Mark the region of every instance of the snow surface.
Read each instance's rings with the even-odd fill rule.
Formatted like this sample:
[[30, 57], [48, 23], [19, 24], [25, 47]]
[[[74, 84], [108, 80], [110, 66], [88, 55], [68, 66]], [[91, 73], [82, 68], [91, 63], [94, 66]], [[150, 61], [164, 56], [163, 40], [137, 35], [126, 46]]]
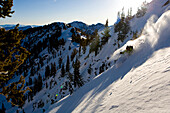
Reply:
[[[132, 62], [129, 60], [123, 65], [117, 69], [113, 68], [104, 73], [100, 76], [94, 80], [78, 90], [72, 95], [54, 105], [49, 108], [49, 112], [53, 113], [54, 112], [63, 113], [61, 112], [70, 113], [70, 112], [77, 113], [84, 113], [89, 112], [87, 113], [100, 112], [106, 113], [115, 112], [125, 112], [129, 113], [136, 112], [157, 112], [161, 113], [162, 112], [166, 113], [170, 112], [169, 108], [170, 106], [170, 79], [169, 81], [170, 73], [170, 47], [161, 49], [153, 53], [148, 60], [144, 63], [138, 66], [134, 67], [130, 67], [129, 62]], [[117, 82], [113, 81], [117, 80]]]

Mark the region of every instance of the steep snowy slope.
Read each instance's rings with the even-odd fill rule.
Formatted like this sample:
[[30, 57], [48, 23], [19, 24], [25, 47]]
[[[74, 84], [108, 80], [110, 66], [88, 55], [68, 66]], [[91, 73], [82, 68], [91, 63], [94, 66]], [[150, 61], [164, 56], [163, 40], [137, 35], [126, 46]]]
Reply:
[[[60, 113], [64, 112], [68, 113], [72, 112], [77, 113], [86, 113], [101, 112], [105, 113], [116, 112], [122, 113], [127, 112], [127, 113], [138, 112], [153, 112], [166, 113], [170, 112], [169, 108], [170, 106], [170, 79], [169, 81], [170, 73], [170, 47], [156, 51], [145, 63], [137, 67], [133, 67], [130, 71], [130, 64], [129, 66], [130, 61], [128, 61], [118, 69], [111, 69], [80, 89], [74, 94], [52, 106], [50, 108], [49, 112], [55, 112]], [[117, 82], [113, 82], [116, 80], [121, 77], [123, 78], [119, 79]], [[124, 74], [126, 75], [123, 79]]]
[[[170, 31], [170, 16], [169, 5], [162, 7], [167, 0], [154, 0], [147, 9], [152, 9], [143, 17], [138, 19], [136, 18], [131, 22], [136, 21], [131, 26], [135, 29], [140, 29], [145, 26], [143, 30], [142, 35], [137, 39], [132, 41], [128, 41], [125, 45], [113, 53], [112, 57], [108, 60], [111, 62], [117, 61], [110, 69], [98, 76], [92, 81], [88, 83], [71, 95], [51, 106], [50, 107], [47, 112], [55, 112], [59, 113], [63, 112], [70, 113], [70, 112], [79, 113], [103, 112], [104, 113], [117, 112], [121, 113], [128, 112], [128, 113], [135, 112], [149, 112], [169, 113], [170, 103], [170, 79], [169, 81], [170, 73], [170, 39], [169, 35]], [[134, 46], [134, 50], [131, 55], [127, 54], [120, 55], [120, 52], [124, 51], [128, 45]], [[139, 22], [143, 23], [137, 27], [137, 26]], [[145, 25], [146, 21], [148, 23]]]

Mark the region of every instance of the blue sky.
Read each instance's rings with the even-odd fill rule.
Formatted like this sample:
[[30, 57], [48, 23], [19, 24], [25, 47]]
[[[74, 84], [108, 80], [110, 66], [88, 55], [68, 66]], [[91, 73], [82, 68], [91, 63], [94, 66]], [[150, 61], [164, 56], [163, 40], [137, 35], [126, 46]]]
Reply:
[[117, 12], [121, 10], [123, 6], [126, 9], [132, 7], [133, 9], [133, 13], [136, 12], [138, 5], [139, 7], [144, 0], [14, 0], [14, 5], [12, 9], [15, 11], [11, 18], [0, 19], [0, 24], [16, 24], [18, 23], [28, 25], [40, 25], [49, 24], [53, 22], [63, 22], [68, 23], [74, 21], [82, 21], [88, 24], [105, 23], [106, 19], [109, 19], [109, 25], [113, 25], [116, 20], [117, 14]]

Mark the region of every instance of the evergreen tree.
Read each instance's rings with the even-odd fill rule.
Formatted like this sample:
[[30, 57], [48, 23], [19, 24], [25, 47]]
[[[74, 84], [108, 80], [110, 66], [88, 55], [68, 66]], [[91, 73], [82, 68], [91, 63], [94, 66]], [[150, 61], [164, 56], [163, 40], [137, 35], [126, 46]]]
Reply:
[[35, 72], [35, 69], [33, 65], [31, 68], [30, 76], [34, 76]]
[[71, 46], [69, 46], [69, 50], [71, 50]]
[[48, 83], [46, 81], [46, 90], [48, 87]]
[[128, 13], [126, 17], [126, 19], [131, 20], [133, 18], [132, 15], [132, 8], [130, 8], [129, 10], [128, 8]]
[[95, 45], [95, 57], [98, 53], [98, 51], [100, 46], [100, 42], [99, 35], [97, 35]]
[[38, 76], [38, 82], [37, 80], [38, 84], [37, 82], [38, 88], [38, 93], [42, 88], [42, 84], [43, 86], [42, 79], [42, 78], [40, 74]]
[[78, 84], [78, 87], [80, 87], [84, 84], [82, 78], [81, 78], [79, 70], [80, 66], [80, 62], [76, 57], [76, 60], [74, 66], [74, 86], [75, 88]]
[[130, 16], [132, 16], [132, 6], [130, 9]]
[[109, 37], [111, 37], [110, 33], [109, 35], [110, 31], [109, 27], [106, 27], [104, 31], [104, 33], [102, 33], [103, 37], [102, 38], [101, 45], [107, 44], [105, 43], [108, 42]]
[[139, 37], [137, 29], [136, 32], [133, 32], [133, 37], [131, 38], [136, 39]]
[[77, 53], [77, 51], [78, 50], [74, 49], [71, 54], [71, 60], [72, 62]]
[[116, 24], [114, 29], [115, 33], [118, 32], [118, 39], [116, 40], [123, 42], [125, 38], [126, 38], [129, 31], [130, 31], [129, 18], [127, 18], [129, 17], [125, 18], [124, 9], [124, 7], [122, 10], [120, 22], [119, 22]]
[[43, 60], [44, 59], [40, 58], [40, 62], [39, 62], [41, 66], [39, 67], [43, 67], [44, 63], [43, 64]]
[[56, 69], [56, 63], [54, 61], [53, 68], [53, 76], [55, 76], [57, 70]]
[[32, 79], [33, 78], [29, 77], [29, 85], [32, 85]]
[[108, 27], [108, 18], [106, 21], [105, 27]]
[[59, 64], [59, 68], [61, 68], [62, 60], [62, 58], [60, 57], [58, 62]]
[[86, 46], [83, 46], [82, 50], [83, 48], [83, 54], [87, 53], [86, 52]]
[[[28, 90], [32, 91], [31, 90], [31, 89], [27, 87], [26, 90], [23, 90], [25, 82], [25, 80], [23, 76], [21, 76], [19, 81], [18, 82], [14, 82], [10, 84], [11, 85], [7, 87], [3, 87], [3, 89], [2, 94], [5, 95], [8, 102], [11, 102], [12, 105], [19, 105], [17, 106], [22, 107], [24, 103], [23, 97], [24, 99], [24, 93]], [[21, 87], [18, 87], [19, 86]]]
[[51, 76], [53, 76], [54, 77], [56, 73], [56, 66], [55, 61], [53, 65], [51, 62]]
[[27, 74], [25, 70], [24, 73], [24, 77], [27, 77]]
[[34, 80], [34, 91], [33, 89], [34, 96], [38, 91], [38, 81], [35, 77]]
[[52, 87], [52, 83], [54, 82], [53, 79], [51, 79], [50, 84], [50, 90]]
[[73, 92], [73, 89], [71, 83], [69, 81], [69, 88], [70, 96]]
[[68, 76], [71, 83], [73, 80], [73, 75], [69, 72], [68, 71]]
[[121, 18], [125, 18], [124, 6], [122, 9]]
[[13, 0], [0, 0], [0, 18], [11, 17], [10, 13], [11, 14], [15, 13], [13, 12], [15, 11], [11, 11], [11, 9], [13, 5]]
[[92, 68], [91, 69], [91, 65], [90, 63], [88, 70], [88, 74], [92, 75], [91, 74]]
[[37, 72], [40, 68], [40, 63], [38, 63]]
[[122, 17], [120, 16], [120, 12], [118, 12], [117, 17], [118, 18]]
[[4, 28], [1, 28], [0, 31], [0, 57], [0, 72], [3, 72], [1, 73], [0, 74], [0, 79], [1, 83], [5, 83], [6, 82], [10, 79], [12, 78], [12, 77], [15, 73], [21, 64], [23, 64], [26, 59], [26, 58], [29, 54], [29, 53], [25, 48], [21, 47], [20, 43], [21, 39], [23, 39], [25, 37], [21, 30], [20, 32], [17, 27], [20, 25], [18, 25], [14, 28], [16, 29], [6, 31]]
[[94, 32], [91, 36], [91, 41], [92, 39], [93, 41], [94, 37], [95, 39], [98, 34], [98, 30], [96, 28]]
[[90, 46], [90, 53], [94, 51], [95, 53], [95, 57], [98, 53], [98, 51], [100, 46], [100, 42], [99, 35], [97, 35], [95, 39], [95, 41], [94, 39]]
[[130, 10], [128, 8], [128, 13], [127, 17], [130, 17]]
[[67, 56], [67, 60], [66, 67], [66, 72], [69, 72], [70, 68], [70, 63], [69, 56]]
[[145, 14], [147, 10], [146, 5], [146, 1], [144, 2], [143, 3], [139, 9], [138, 7], [138, 10], [136, 14], [136, 17], [139, 18], [145, 15]]
[[79, 57], [81, 54], [81, 46], [80, 44], [79, 51]]
[[48, 78], [50, 75], [50, 68], [48, 64], [45, 70], [45, 78]]
[[[30, 53], [24, 48], [20, 45], [21, 40], [25, 38], [25, 36], [22, 31], [19, 31], [18, 26], [20, 25], [18, 24], [14, 29], [6, 31], [4, 28], [0, 28], [0, 67], [0, 88], [2, 88], [2, 91], [0, 91], [0, 94], [5, 95], [7, 100], [13, 105], [17, 105], [22, 106], [24, 103], [23, 99], [20, 97], [23, 97], [26, 90], [21, 89], [24, 87], [25, 86], [21, 85], [22, 84], [26, 83], [23, 76], [20, 76], [20, 80], [18, 82], [14, 82], [5, 87], [4, 86], [11, 78], [12, 80], [13, 75], [18, 71], [19, 67], [23, 64], [27, 57]], [[6, 14], [1, 14], [3, 13], [2, 9], [0, 13], [1, 16], [0, 17], [4, 16]], [[10, 2], [8, 1], [3, 1], [1, 0], [0, 4], [2, 7], [1, 3], [6, 2]], [[19, 88], [16, 87], [19, 85], [23, 86], [23, 87]], [[30, 90], [28, 87], [27, 90]], [[6, 9], [8, 7], [7, 5]], [[6, 15], [8, 15], [7, 12]], [[11, 88], [12, 86], [13, 88], [13, 89]], [[13, 96], [16, 95], [18, 96]]]
[[16, 113], [19, 113], [19, 110], [17, 109]]
[[65, 67], [63, 63], [61, 70], [61, 77], [64, 77], [65, 75]]
[[103, 62], [102, 66], [100, 66], [99, 70], [99, 74], [103, 72], [104, 72], [105, 64]]
[[3, 102], [2, 104], [2, 108], [0, 110], [1, 113], [5, 113], [6, 107], [5, 109]]

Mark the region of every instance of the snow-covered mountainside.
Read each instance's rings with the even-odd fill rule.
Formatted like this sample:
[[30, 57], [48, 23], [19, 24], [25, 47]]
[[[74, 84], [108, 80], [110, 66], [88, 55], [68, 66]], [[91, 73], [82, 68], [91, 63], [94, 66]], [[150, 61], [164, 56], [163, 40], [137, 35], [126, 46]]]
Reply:
[[[100, 24], [95, 25], [87, 26], [87, 29], [82, 28], [80, 29], [75, 26], [71, 26], [71, 25], [59, 22], [58, 22], [43, 26], [28, 29], [23, 32], [26, 34], [26, 38], [23, 40], [21, 45], [28, 49], [31, 54], [26, 61], [21, 67], [12, 80], [7, 84], [9, 84], [15, 81], [18, 81], [19, 77], [18, 75], [24, 75], [26, 83], [25, 84], [25, 88], [29, 86], [32, 90], [32, 92], [28, 92], [25, 96], [25, 103], [24, 108], [25, 112], [39, 112], [46, 109], [50, 106], [69, 94], [71, 94], [84, 84], [89, 81], [96, 76], [95, 74], [89, 75], [87, 71], [89, 64], [85, 65], [88, 59], [87, 57], [89, 53], [89, 44], [92, 40], [92, 36], [96, 34], [96, 30], [99, 31], [104, 28], [104, 25]], [[13, 112], [17, 110], [23, 111], [17, 107], [12, 107], [12, 105], [6, 101], [5, 96], [0, 95], [0, 102], [4, 104], [7, 112]], [[80, 65], [80, 76], [78, 73], [79, 80], [82, 79], [82, 83], [78, 83], [75, 81], [74, 72], [75, 70], [73, 65], [77, 65], [75, 64]], [[67, 60], [69, 61], [69, 72], [65, 71], [66, 70]], [[64, 75], [62, 72], [62, 66], [64, 68]], [[81, 26], [79, 23], [76, 25]], [[92, 30], [91, 26], [94, 28]], [[56, 98], [56, 93], [58, 95]], [[79, 63], [80, 61], [81, 65]]]
[[[98, 76], [93, 80], [82, 87], [74, 93], [53, 105], [49, 108], [47, 112], [56, 113], [60, 113], [64, 112], [69, 113], [71, 112], [76, 113], [92, 113], [96, 112], [111, 113], [132, 113], [136, 112], [145, 113], [143, 112], [150, 113], [156, 112], [161, 113], [169, 113], [170, 103], [170, 79], [169, 81], [170, 73], [170, 26], [170, 13], [169, 9], [170, 5], [163, 6], [168, 0], [155, 0], [148, 4], [148, 9], [146, 15], [140, 18], [134, 18], [131, 23], [131, 27], [134, 29], [139, 26], [138, 30], [145, 26], [141, 35], [138, 39], [129, 41], [123, 46], [112, 54], [111, 58], [109, 59], [112, 63], [114, 60], [118, 60], [113, 66], [106, 71]], [[120, 52], [124, 51], [129, 45], [134, 47], [134, 51], [131, 55], [127, 54], [120, 55]]]
[[[90, 113], [99, 112], [108, 113], [117, 112], [122, 113], [126, 112], [130, 113], [137, 112], [155, 112], [168, 113], [170, 106], [170, 80], [168, 79], [170, 76], [170, 29], [170, 5], [168, 0], [154, 0], [145, 6], [147, 10], [143, 12], [138, 11], [136, 15], [132, 16], [121, 17], [115, 25], [107, 27], [107, 21], [105, 25], [101, 24], [91, 25], [86, 25], [85, 23], [76, 21], [68, 24], [58, 22], [38, 27], [28, 29], [23, 31], [27, 38], [22, 40], [21, 45], [27, 49], [31, 54], [17, 72], [7, 85], [19, 79], [19, 75], [23, 75], [25, 78], [25, 88], [30, 87], [32, 92], [26, 92], [24, 99], [25, 103], [23, 107], [19, 108], [10, 104], [5, 98], [5, 96], [0, 95], [0, 103], [3, 103], [8, 113], [20, 112], [33, 113], [49, 112], [54, 113]], [[126, 27], [118, 27], [122, 25]]]

